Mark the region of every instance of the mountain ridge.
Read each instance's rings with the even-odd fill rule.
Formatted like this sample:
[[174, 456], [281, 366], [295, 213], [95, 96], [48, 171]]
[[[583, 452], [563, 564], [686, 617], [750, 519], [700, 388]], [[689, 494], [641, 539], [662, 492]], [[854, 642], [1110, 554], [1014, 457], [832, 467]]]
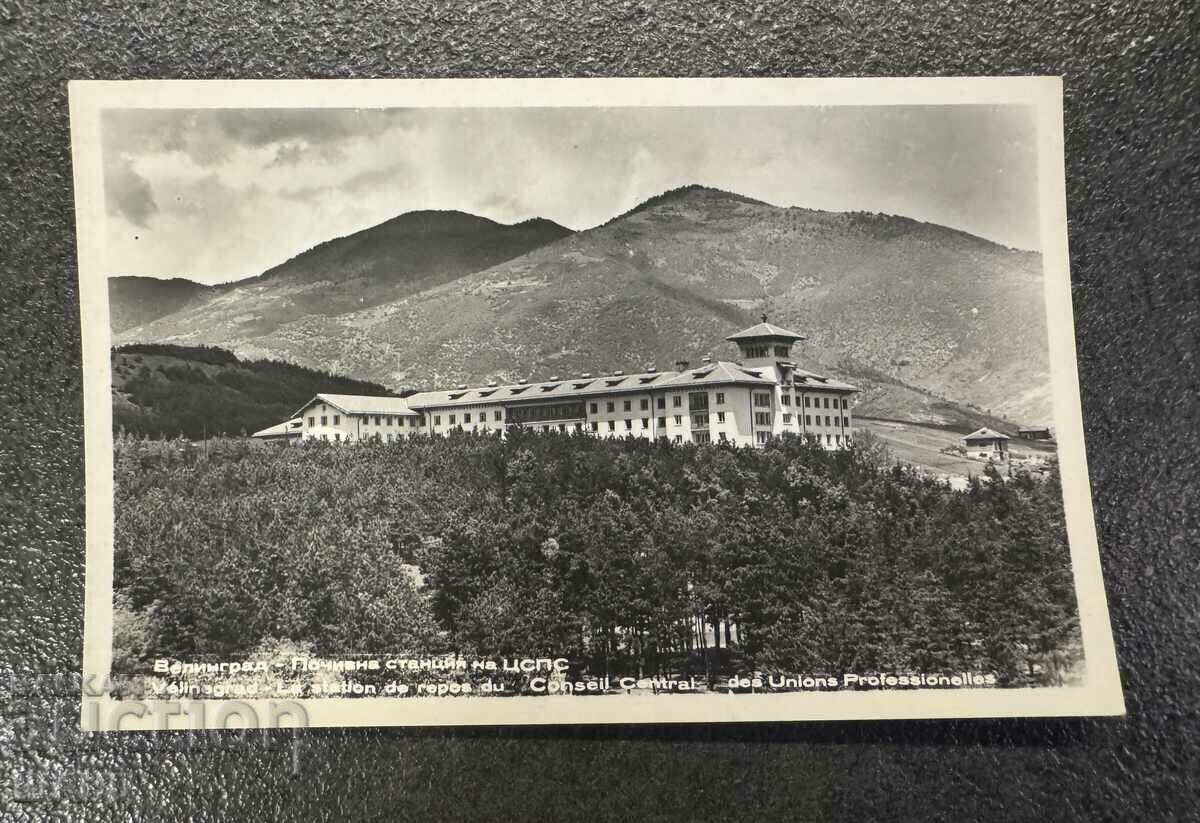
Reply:
[[[534, 220], [517, 242], [504, 244], [503, 255], [477, 255], [438, 273], [380, 271], [377, 258], [409, 254], [412, 244], [393, 247], [388, 229], [340, 245], [364, 250], [370, 264], [348, 272], [322, 244], [292, 260], [288, 276], [236, 282], [225, 295], [124, 331], [119, 340], [218, 344], [250, 357], [272, 357], [353, 374], [398, 388], [517, 379], [542, 368], [563, 372], [632, 367], [716, 354], [733, 359], [722, 339], [767, 310], [774, 321], [808, 335], [801, 365], [873, 384], [863, 402], [883, 417], [914, 413], [924, 422], [939, 422], [936, 404], [947, 401], [1023, 422], [1051, 419], [1040, 254], [1011, 248], [950, 228], [896, 216], [779, 207], [709, 187], [688, 186], [663, 193], [599, 226], [578, 232]], [[437, 230], [421, 234], [424, 255], [456, 257], [446, 244], [477, 248], [476, 239]], [[458, 212], [487, 235], [495, 222]], [[343, 300], [339, 288], [370, 299]], [[406, 217], [418, 226], [427, 216]]]
[[190, 301], [208, 292], [211, 286], [184, 277], [158, 278], [139, 276], [118, 276], [109, 278], [108, 283], [110, 311], [110, 325], [113, 332], [117, 333], [179, 311]]

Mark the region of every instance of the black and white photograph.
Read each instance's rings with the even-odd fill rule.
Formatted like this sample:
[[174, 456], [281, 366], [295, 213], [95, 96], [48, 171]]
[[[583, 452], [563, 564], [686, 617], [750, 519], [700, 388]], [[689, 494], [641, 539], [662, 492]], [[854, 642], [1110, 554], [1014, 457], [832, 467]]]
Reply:
[[105, 678], [106, 693], [83, 696], [85, 728], [153, 728], [153, 717], [120, 716], [122, 701], [293, 702], [313, 725], [486, 725], [1120, 714], [1124, 711], [1100, 576], [1079, 409], [1066, 245], [1060, 84], [1046, 77], [972, 80], [253, 82], [74, 83], [71, 87], [85, 370], [88, 530], [85, 672]]

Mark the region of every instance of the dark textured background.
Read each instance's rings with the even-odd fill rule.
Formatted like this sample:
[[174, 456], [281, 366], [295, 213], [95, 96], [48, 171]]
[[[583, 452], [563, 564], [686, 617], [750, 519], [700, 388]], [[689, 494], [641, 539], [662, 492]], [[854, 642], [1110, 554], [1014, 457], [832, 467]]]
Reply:
[[[1197, 252], [1200, 15], [1194, 2], [1059, 4], [1022, 2], [703, 4], [688, 2], [484, 3], [353, 3], [0, 3], [0, 279], [0, 761], [0, 818], [310, 817], [314, 819], [666, 817], [819, 819], [844, 817], [1177, 819], [1196, 816], [1200, 767], [1198, 527], [1200, 262]], [[65, 84], [68, 78], [558, 76], [963, 75], [1064, 74], [1072, 273], [1088, 449], [1105, 574], [1129, 709], [1128, 719], [792, 725], [734, 728], [315, 731], [303, 735], [295, 773], [289, 741], [152, 735], [90, 736], [74, 731], [77, 698], [71, 686], [38, 693], [32, 679], [79, 668], [83, 547], [79, 339], [72, 194]]]

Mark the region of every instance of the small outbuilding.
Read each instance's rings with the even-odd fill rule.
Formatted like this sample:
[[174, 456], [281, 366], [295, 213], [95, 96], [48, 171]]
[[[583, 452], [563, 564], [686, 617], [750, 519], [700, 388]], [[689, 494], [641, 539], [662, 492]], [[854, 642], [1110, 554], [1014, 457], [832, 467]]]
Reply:
[[1028, 427], [1021, 427], [1018, 432], [1020, 438], [1027, 440], [1050, 440], [1054, 438], [1051, 429], [1047, 426], [1030, 426]]
[[984, 459], [1007, 459], [1009, 438], [1004, 434], [985, 427], [963, 437], [961, 442], [969, 457], [974, 457]]

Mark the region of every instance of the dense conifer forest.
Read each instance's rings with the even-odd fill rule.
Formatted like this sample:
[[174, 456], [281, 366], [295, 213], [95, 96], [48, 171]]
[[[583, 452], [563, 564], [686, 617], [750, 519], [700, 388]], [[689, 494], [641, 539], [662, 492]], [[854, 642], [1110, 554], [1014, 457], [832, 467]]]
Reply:
[[384, 386], [274, 360], [243, 360], [218, 347], [157, 344], [129, 344], [113, 349], [111, 356], [113, 380], [113, 424], [115, 432], [161, 438], [182, 436], [197, 440], [212, 436], [248, 434], [289, 419], [299, 407], [320, 392], [355, 394], [390, 395]]
[[828, 452], [802, 438], [788, 437], [754, 450], [516, 431], [506, 438], [468, 434], [384, 444], [283, 446], [230, 438], [206, 444], [118, 437], [115, 449], [115, 671], [142, 674], [153, 657], [235, 656], [283, 647], [331, 657], [354, 652], [568, 657], [580, 675], [686, 675], [717, 683], [720, 675], [739, 672], [980, 671], [994, 673], [1000, 686], [1059, 685], [1076, 677], [1081, 666], [1078, 621], [1058, 477], [1003, 476], [991, 469], [962, 492], [893, 463], [867, 433], [847, 452]]

